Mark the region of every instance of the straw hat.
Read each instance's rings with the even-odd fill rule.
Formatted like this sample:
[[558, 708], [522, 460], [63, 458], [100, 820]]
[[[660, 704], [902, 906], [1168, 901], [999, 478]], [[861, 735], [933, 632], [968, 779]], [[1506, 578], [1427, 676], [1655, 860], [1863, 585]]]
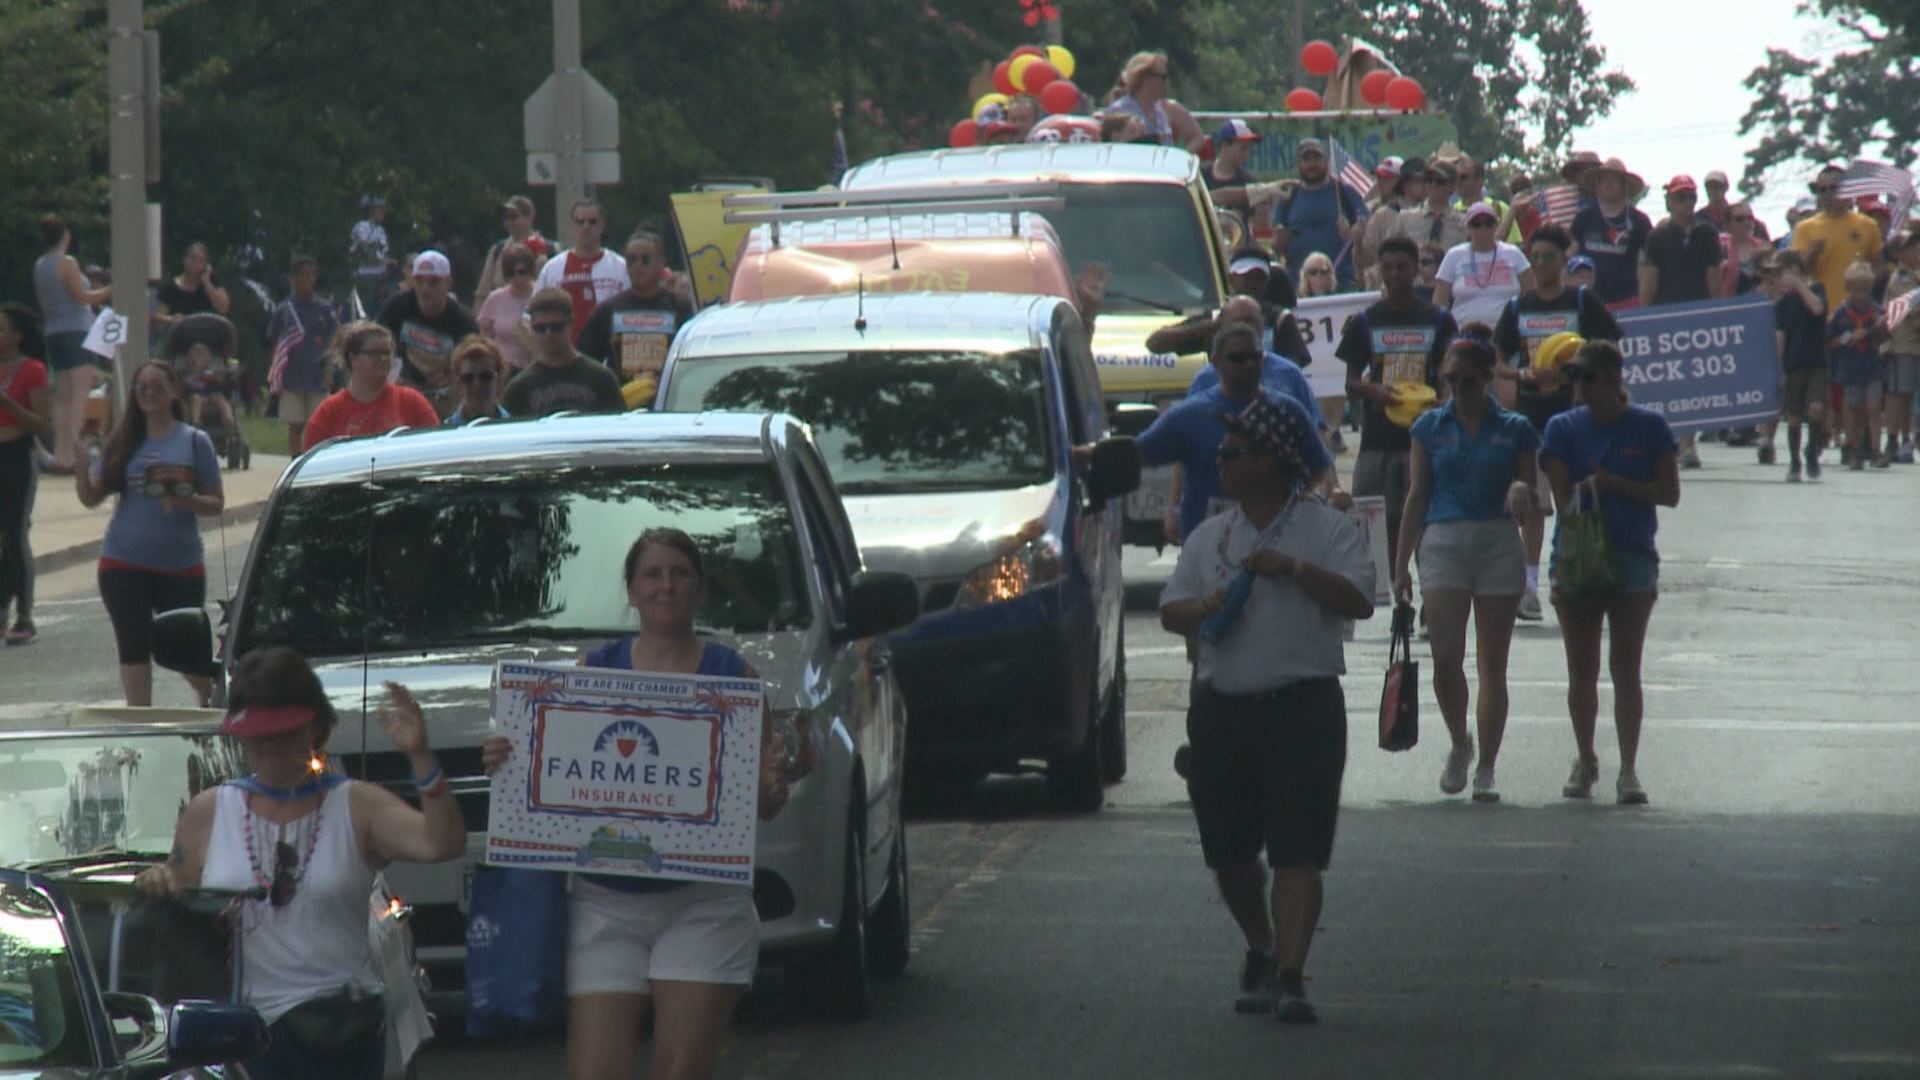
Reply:
[[1630, 202], [1639, 200], [1647, 189], [1647, 183], [1643, 178], [1627, 169], [1620, 158], [1607, 158], [1603, 163], [1586, 168], [1580, 175], [1578, 183], [1584, 193], [1591, 195], [1595, 193], [1601, 177], [1610, 174], [1619, 175], [1626, 181], [1627, 197]]
[[1584, 172], [1602, 163], [1599, 155], [1592, 151], [1576, 151], [1570, 157], [1568, 161], [1561, 169], [1559, 174], [1562, 179], [1570, 183], [1579, 183]]

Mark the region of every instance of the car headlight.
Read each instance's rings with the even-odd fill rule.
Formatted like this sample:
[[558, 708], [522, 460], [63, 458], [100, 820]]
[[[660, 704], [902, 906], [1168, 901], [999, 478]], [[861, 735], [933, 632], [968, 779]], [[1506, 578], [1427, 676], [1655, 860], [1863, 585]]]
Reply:
[[955, 602], [955, 607], [964, 608], [1008, 601], [1024, 595], [1031, 590], [1058, 580], [1063, 568], [1062, 549], [1058, 540], [1049, 534], [1030, 538], [1015, 537], [1010, 548], [990, 562], [971, 571], [963, 581]]

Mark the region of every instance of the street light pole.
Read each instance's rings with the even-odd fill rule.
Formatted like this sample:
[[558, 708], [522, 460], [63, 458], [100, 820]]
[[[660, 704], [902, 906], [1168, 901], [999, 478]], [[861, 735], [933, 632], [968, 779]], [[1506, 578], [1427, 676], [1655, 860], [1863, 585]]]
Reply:
[[580, 6], [579, 0], [553, 0], [554, 69], [553, 126], [556, 171], [555, 182], [555, 230], [561, 230], [569, 222], [574, 203], [585, 195], [584, 158], [584, 98]]
[[147, 46], [144, 36], [142, 0], [109, 0], [108, 21], [109, 163], [111, 194], [112, 309], [126, 321], [126, 340], [119, 346], [114, 360], [115, 387], [109, 398], [117, 407], [130, 383], [130, 373], [148, 359], [148, 322], [147, 289], [149, 262], [146, 205], [146, 172], [145, 67]]

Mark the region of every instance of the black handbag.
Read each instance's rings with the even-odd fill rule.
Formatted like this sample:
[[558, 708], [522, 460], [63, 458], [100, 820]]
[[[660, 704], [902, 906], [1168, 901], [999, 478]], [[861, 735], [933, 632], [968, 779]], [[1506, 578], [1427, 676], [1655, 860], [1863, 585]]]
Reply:
[[1399, 604], [1394, 611], [1388, 668], [1385, 676], [1379, 714], [1379, 747], [1389, 751], [1404, 751], [1416, 746], [1418, 738], [1419, 686], [1419, 663], [1412, 658], [1412, 642], [1416, 610], [1410, 604]]

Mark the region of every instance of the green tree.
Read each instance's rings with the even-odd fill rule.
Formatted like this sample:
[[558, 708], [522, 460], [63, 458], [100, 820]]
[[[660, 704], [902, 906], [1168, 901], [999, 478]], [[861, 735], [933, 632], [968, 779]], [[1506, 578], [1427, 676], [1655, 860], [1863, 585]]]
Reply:
[[1750, 196], [1762, 193], [1769, 169], [1792, 161], [1817, 162], [1861, 156], [1877, 144], [1895, 164], [1911, 168], [1920, 149], [1920, 4], [1910, 0], [1803, 0], [1798, 11], [1823, 16], [1834, 24], [1847, 43], [1826, 59], [1804, 56], [1785, 49], [1768, 49], [1766, 62], [1748, 75], [1744, 82], [1754, 100], [1741, 122], [1741, 134], [1761, 133], [1760, 141], [1747, 153], [1747, 168], [1739, 186]]
[[59, 213], [71, 223], [81, 248], [80, 258], [104, 261], [105, 129], [105, 37], [100, 5], [79, 0], [0, 0], [0, 24], [8, 27], [8, 48], [0, 51], [0, 112], [7, 116], [6, 152], [0, 154], [0, 237], [16, 255], [4, 268], [5, 297], [33, 299], [29, 264], [42, 248], [34, 220], [43, 213]]

